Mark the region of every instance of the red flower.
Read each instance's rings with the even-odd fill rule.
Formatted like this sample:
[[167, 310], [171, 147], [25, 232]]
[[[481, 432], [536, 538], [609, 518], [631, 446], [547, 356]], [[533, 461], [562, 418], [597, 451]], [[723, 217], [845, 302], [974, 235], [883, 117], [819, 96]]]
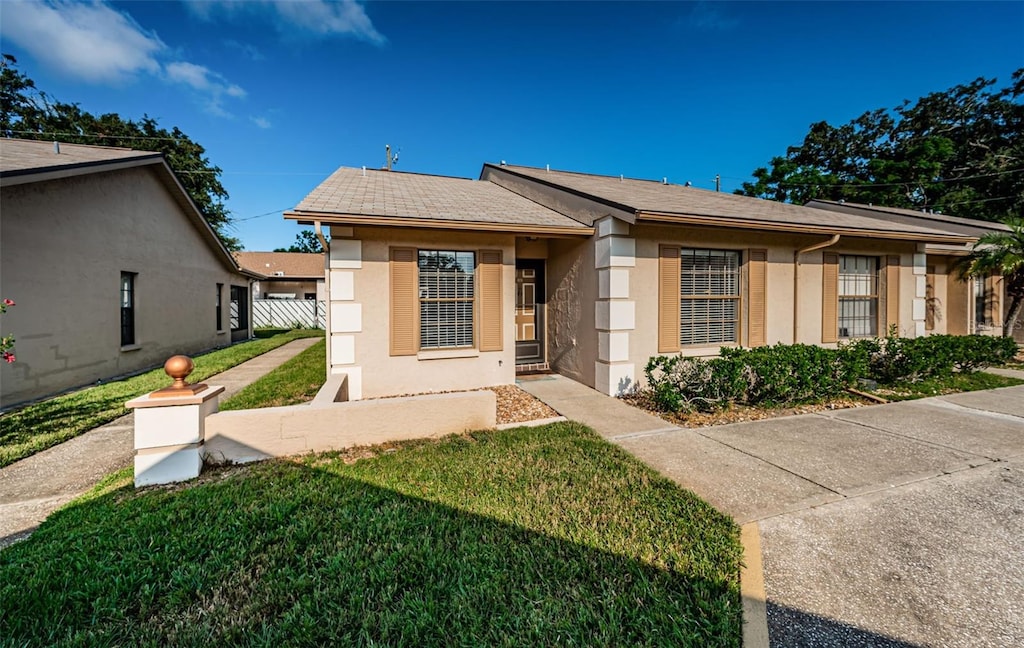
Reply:
[[5, 298], [3, 301], [4, 305], [8, 306], [12, 306], [16, 305], [14, 301], [10, 299]]
[[10, 363], [14, 363], [16, 360], [15, 355], [11, 353], [7, 352], [3, 352], [3, 360], [10, 364]]

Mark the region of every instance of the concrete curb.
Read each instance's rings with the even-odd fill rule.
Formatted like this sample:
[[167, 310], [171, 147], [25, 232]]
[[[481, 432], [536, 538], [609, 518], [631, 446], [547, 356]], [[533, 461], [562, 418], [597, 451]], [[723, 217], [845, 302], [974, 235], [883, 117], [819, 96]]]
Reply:
[[751, 522], [741, 526], [741, 539], [744, 555], [744, 563], [740, 573], [743, 620], [742, 644], [744, 648], [769, 648], [769, 637], [767, 621], [766, 596], [759, 529], [757, 522]]
[[548, 418], [532, 420], [532, 421], [519, 422], [500, 424], [494, 427], [495, 430], [504, 430], [522, 427], [537, 427], [557, 422], [562, 422], [568, 420], [563, 416], [557, 416]]

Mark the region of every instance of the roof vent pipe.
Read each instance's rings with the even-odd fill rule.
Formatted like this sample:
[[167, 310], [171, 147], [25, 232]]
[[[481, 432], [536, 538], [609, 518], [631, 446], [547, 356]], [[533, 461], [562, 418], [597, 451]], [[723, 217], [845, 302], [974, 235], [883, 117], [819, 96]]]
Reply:
[[60, 153], [60, 149], [59, 142], [55, 140], [54, 139], [53, 145], [54, 143], [54, 153], [59, 155]]
[[624, 175], [622, 174], [620, 174], [620, 181], [621, 183], [624, 179]]
[[667, 179], [667, 177], [663, 177], [662, 182], [663, 185], [667, 185], [668, 184]]
[[549, 172], [550, 172], [550, 164], [546, 164], [546, 171]]
[[362, 167], [362, 177], [366, 177], [366, 167], [364, 164]]

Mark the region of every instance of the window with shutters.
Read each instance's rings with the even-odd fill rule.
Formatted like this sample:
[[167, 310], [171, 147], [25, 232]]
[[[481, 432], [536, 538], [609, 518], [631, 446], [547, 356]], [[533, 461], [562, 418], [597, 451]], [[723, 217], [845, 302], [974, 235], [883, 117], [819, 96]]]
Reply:
[[840, 255], [838, 274], [838, 334], [839, 338], [870, 337], [878, 334], [879, 283], [877, 258], [868, 256]]
[[457, 251], [418, 250], [418, 273], [419, 327], [420, 349], [473, 348], [474, 341], [475, 252]]
[[680, 345], [702, 345], [738, 342], [740, 309], [740, 255], [738, 251], [682, 248], [680, 252]]

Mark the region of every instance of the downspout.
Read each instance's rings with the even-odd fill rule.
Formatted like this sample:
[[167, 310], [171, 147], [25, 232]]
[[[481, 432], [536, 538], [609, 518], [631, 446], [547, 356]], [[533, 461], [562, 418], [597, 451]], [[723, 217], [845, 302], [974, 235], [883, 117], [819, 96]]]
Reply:
[[330, 294], [330, 254], [329, 245], [322, 231], [322, 225], [320, 221], [313, 221], [315, 233], [324, 251], [324, 276], [325, 318], [325, 337], [326, 341], [325, 348], [326, 376], [329, 380], [331, 373], [331, 345], [330, 341], [331, 321]]
[[799, 342], [799, 270], [800, 264], [799, 258], [801, 254], [807, 253], [835, 245], [840, 239], [841, 234], [834, 234], [827, 241], [819, 242], [797, 250], [794, 253], [794, 281], [793, 330], [793, 345]]

